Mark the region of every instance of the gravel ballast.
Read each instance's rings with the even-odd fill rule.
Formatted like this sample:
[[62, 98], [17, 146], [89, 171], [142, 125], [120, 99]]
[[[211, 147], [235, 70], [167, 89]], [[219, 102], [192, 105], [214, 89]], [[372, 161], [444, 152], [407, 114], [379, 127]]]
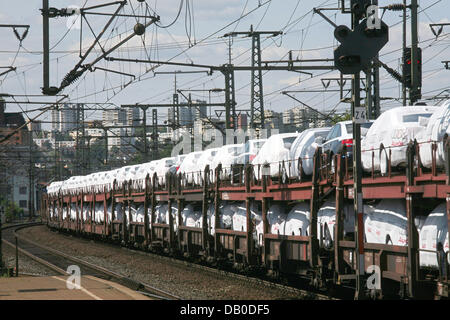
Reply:
[[302, 299], [298, 294], [262, 284], [248, 282], [228, 277], [225, 275], [213, 273], [186, 265], [182, 263], [176, 263], [172, 261], [154, 256], [150, 256], [124, 249], [120, 247], [66, 235], [51, 231], [45, 226], [37, 226], [18, 231], [21, 235], [42, 244], [91, 263], [98, 265], [125, 276], [169, 292], [184, 299], [213, 299], [262, 300], [285, 299]]
[[[36, 262], [35, 261], [19, 252], [19, 275], [22, 274], [38, 276], [51, 276], [58, 274], [54, 271]], [[16, 266], [15, 249], [4, 243], [2, 247], [3, 259], [7, 268], [15, 268]]]

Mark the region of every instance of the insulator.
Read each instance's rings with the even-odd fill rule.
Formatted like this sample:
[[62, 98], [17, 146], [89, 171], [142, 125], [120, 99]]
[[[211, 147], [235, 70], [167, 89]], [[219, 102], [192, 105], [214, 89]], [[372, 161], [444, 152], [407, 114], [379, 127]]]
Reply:
[[83, 74], [84, 70], [83, 68], [82, 70], [76, 71], [73, 70], [71, 71], [66, 75], [61, 83], [61, 88], [67, 87], [68, 86], [74, 82]]
[[391, 4], [387, 6], [387, 9], [393, 11], [401, 11], [405, 8], [404, 4]]
[[403, 78], [402, 75], [401, 75], [396, 71], [395, 70], [390, 68], [386, 66], [384, 66], [384, 67], [389, 74], [395, 79], [400, 82], [403, 82]]

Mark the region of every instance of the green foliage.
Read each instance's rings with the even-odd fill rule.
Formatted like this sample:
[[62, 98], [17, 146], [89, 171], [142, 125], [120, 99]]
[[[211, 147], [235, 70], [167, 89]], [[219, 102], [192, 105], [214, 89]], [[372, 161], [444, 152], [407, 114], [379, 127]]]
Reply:
[[332, 124], [335, 124], [342, 121], [352, 120], [352, 116], [350, 110], [349, 110], [342, 114], [337, 114], [333, 115], [332, 120]]
[[10, 222], [23, 216], [24, 210], [17, 205], [16, 203], [9, 201], [5, 200], [1, 200], [0, 202], [0, 206], [3, 206], [5, 211], [5, 218], [6, 222]]

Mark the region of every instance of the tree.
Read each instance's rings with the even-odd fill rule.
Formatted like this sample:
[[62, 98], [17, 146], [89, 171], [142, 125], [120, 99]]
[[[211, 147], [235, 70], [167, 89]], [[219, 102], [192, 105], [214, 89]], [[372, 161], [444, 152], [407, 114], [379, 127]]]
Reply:
[[341, 114], [337, 114], [333, 115], [332, 120], [332, 124], [335, 124], [342, 121], [352, 120], [352, 116], [350, 111], [348, 110]]
[[3, 200], [0, 201], [0, 206], [4, 207], [5, 209], [5, 218], [6, 222], [11, 222], [15, 219], [17, 219], [23, 216], [24, 210], [15, 203], [11, 201]]

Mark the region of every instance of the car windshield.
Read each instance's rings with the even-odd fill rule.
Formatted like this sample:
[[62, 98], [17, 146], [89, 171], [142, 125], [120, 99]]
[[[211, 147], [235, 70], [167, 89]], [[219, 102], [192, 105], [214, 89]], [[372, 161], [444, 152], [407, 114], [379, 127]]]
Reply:
[[419, 122], [419, 119], [420, 117], [427, 118], [431, 117], [432, 113], [425, 113], [423, 114], [415, 114], [403, 115], [402, 120], [402, 122]]
[[[368, 122], [364, 123], [361, 123], [361, 131], [363, 132], [367, 132], [368, 129], [372, 126], [373, 122]], [[352, 134], [353, 132], [353, 124], [351, 123], [347, 124], [346, 125], [346, 130], [348, 134]]]
[[293, 142], [294, 142], [296, 138], [294, 135], [293, 137], [289, 137], [283, 138], [284, 147], [287, 149], [290, 149]]

